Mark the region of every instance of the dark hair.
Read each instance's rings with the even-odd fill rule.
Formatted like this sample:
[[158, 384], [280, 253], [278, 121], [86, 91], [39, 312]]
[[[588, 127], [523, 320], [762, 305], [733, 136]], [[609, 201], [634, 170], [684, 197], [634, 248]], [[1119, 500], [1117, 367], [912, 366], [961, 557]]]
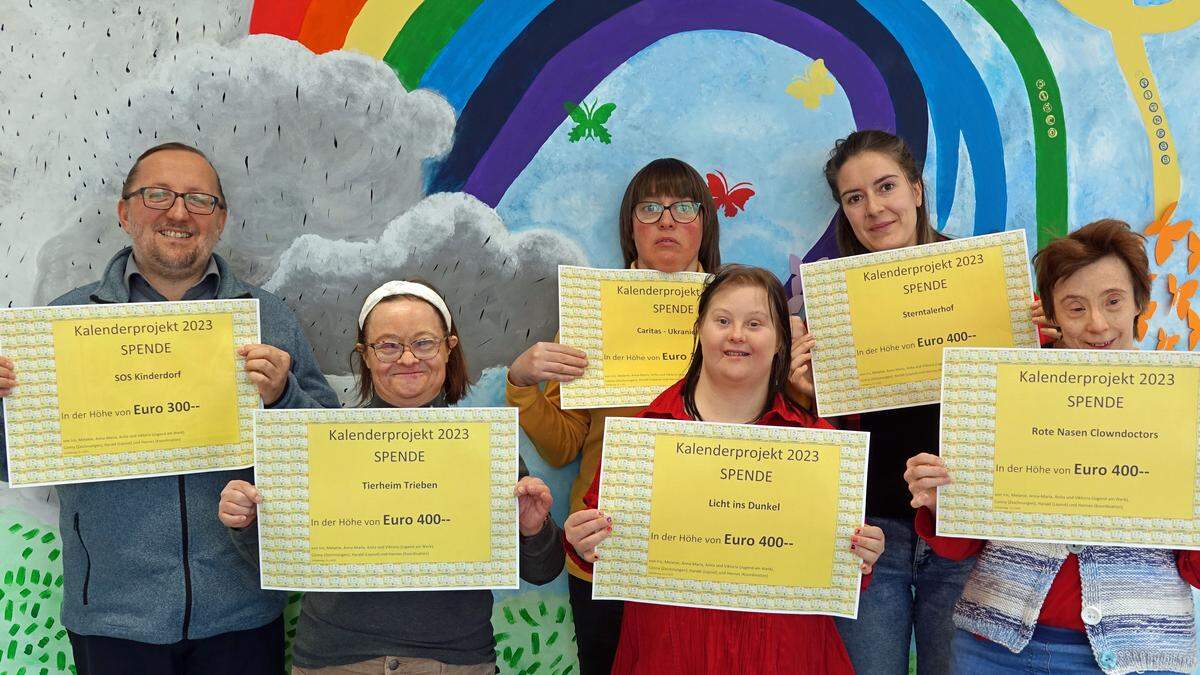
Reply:
[[[900, 168], [909, 182], [924, 187], [921, 173], [906, 142], [897, 136], [882, 130], [863, 130], [854, 132], [842, 139], [837, 140], [824, 167], [824, 174], [838, 208], [835, 218], [835, 232], [838, 249], [842, 256], [857, 255], [870, 252], [855, 235], [841, 205], [841, 197], [836, 176], [847, 161], [865, 152], [879, 153], [893, 160]], [[924, 198], [916, 209], [916, 244], [926, 244], [949, 239], [931, 226], [927, 205], [928, 200]]]
[[620, 206], [619, 225], [620, 240], [625, 266], [629, 267], [638, 257], [633, 235], [633, 209], [637, 203], [646, 199], [666, 195], [700, 201], [703, 220], [701, 242], [698, 254], [699, 263], [705, 271], [712, 272], [720, 266], [719, 229], [716, 206], [711, 193], [703, 179], [692, 166], [676, 158], [661, 158], [652, 161], [637, 172], [627, 186]]
[[784, 288], [775, 275], [762, 268], [739, 264], [728, 264], [719, 268], [715, 274], [709, 276], [705, 287], [698, 300], [697, 317], [694, 327], [694, 349], [690, 364], [684, 379], [683, 394], [685, 410], [693, 419], [701, 419], [695, 400], [695, 392], [703, 364], [702, 350], [699, 339], [699, 331], [713, 297], [724, 289], [745, 286], [761, 288], [766, 292], [772, 320], [775, 327], [778, 340], [769, 378], [768, 393], [760, 414], [768, 411], [772, 406], [776, 394], [782, 395], [786, 403], [797, 410], [805, 409], [788, 395], [787, 387], [791, 353], [791, 329]]
[[199, 156], [207, 163], [212, 170], [216, 181], [221, 208], [228, 208], [228, 204], [224, 194], [223, 189], [219, 175], [212, 163], [204, 153], [195, 147], [179, 142], [167, 142], [150, 148], [143, 152], [135, 161], [131, 167], [122, 185], [121, 194], [123, 196], [129, 193], [135, 180], [138, 167], [143, 160], [149, 156], [162, 151], [174, 150], [188, 152]]
[[[457, 344], [449, 351], [443, 393], [447, 404], [456, 403], [468, 393], [471, 385], [462, 339], [458, 335], [457, 322], [452, 321], [452, 327], [447, 332], [445, 322], [438, 310], [434, 308], [444, 333], [457, 338]], [[367, 319], [357, 333], [355, 349], [351, 353], [351, 365], [357, 376], [359, 404], [364, 404], [374, 396], [374, 389], [370, 371], [365, 362], [366, 340], [366, 326], [371, 318], [369, 313]], [[417, 300], [433, 306], [419, 297], [407, 295], [398, 295], [386, 298], [377, 305], [404, 299]], [[426, 286], [444, 299], [444, 295], [431, 283], [420, 278], [413, 277], [405, 280]]]
[[1047, 319], [1055, 321], [1053, 291], [1055, 286], [1081, 269], [1111, 255], [1124, 263], [1130, 274], [1138, 314], [1145, 309], [1150, 297], [1151, 286], [1148, 257], [1145, 251], [1145, 238], [1132, 230], [1126, 222], [1114, 219], [1103, 219], [1088, 224], [1064, 237], [1057, 238], [1033, 256], [1038, 291]]

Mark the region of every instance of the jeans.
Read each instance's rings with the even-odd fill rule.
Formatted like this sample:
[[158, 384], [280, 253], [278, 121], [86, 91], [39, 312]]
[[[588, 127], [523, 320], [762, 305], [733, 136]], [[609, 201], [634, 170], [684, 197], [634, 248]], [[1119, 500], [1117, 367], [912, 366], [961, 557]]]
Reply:
[[936, 555], [926, 543], [916, 535], [912, 519], [888, 518], [868, 518], [867, 523], [882, 528], [885, 536], [885, 552], [875, 564], [869, 587], [861, 594], [857, 620], [836, 618], [837, 627], [857, 672], [872, 675], [907, 675], [910, 645], [915, 631], [918, 675], [943, 675], [950, 672], [951, 645], [955, 631], [952, 621], [953, 609], [975, 560], [973, 556], [959, 563]]
[[[1104, 675], [1096, 661], [1086, 635], [1070, 629], [1047, 627], [1038, 625], [1032, 639], [1020, 653], [1013, 654], [1008, 648], [994, 642], [976, 637], [967, 631], [956, 630], [953, 647], [954, 652], [952, 670], [955, 675], [988, 675], [1008, 673], [1058, 675]], [[1147, 674], [1161, 674], [1167, 671], [1141, 671]]]
[[[261, 627], [225, 633], [201, 639], [187, 639], [171, 644], [151, 644], [104, 636], [82, 635], [68, 631], [77, 674], [85, 675], [281, 675], [284, 664], [284, 623], [281, 616]], [[0, 672], [6, 672], [0, 665]]]

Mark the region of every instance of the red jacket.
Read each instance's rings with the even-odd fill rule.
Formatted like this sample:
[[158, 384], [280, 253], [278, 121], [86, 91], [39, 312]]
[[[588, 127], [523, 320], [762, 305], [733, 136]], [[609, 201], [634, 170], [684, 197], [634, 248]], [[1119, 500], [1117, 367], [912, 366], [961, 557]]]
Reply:
[[[809, 672], [853, 674], [853, 668], [831, 617], [820, 615], [795, 615], [730, 611], [626, 602], [619, 644], [612, 674], [684, 673], [716, 675], [737, 672], [751, 672], [764, 675]], [[782, 396], [777, 395], [771, 408], [755, 423], [761, 425], [833, 429], [825, 420], [786, 405]], [[691, 420], [684, 407], [680, 381], [663, 393], [638, 416], [645, 418]], [[585, 508], [597, 508], [600, 467], [583, 499]], [[591, 572], [591, 564], [581, 559], [571, 545], [564, 540], [567, 552], [584, 569]]]

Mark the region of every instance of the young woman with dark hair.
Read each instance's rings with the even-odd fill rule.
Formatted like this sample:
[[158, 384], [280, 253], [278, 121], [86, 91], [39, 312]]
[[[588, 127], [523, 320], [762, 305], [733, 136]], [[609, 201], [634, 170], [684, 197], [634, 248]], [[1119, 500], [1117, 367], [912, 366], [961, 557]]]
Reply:
[[[695, 348], [687, 375], [655, 400], [638, 417], [797, 427], [830, 428], [828, 424], [800, 406], [787, 393], [791, 363], [791, 335], [782, 285], [769, 271], [731, 264], [723, 268], [709, 281], [699, 300]], [[741, 612], [627, 602], [613, 672], [618, 675], [677, 673], [720, 675], [735, 673], [778, 675], [801, 673], [854, 673], [833, 621], [829, 616]], [[570, 515], [565, 526], [568, 555], [585, 570], [597, 559], [596, 548], [616, 527], [624, 526], [598, 510], [599, 465], [583, 500], [586, 508]], [[862, 560], [861, 569], [867, 575], [884, 549], [884, 534], [879, 528], [863, 524], [847, 544]]]

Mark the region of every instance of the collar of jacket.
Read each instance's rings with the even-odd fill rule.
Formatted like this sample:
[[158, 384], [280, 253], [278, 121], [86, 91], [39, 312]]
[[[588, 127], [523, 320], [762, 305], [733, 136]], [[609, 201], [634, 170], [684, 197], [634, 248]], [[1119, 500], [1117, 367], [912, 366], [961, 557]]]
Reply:
[[[124, 280], [124, 274], [129, 256], [132, 255], [132, 246], [127, 246], [117, 253], [109, 262], [104, 271], [99, 285], [91, 295], [91, 301], [98, 303], [129, 303], [129, 289]], [[214, 252], [211, 256], [217, 267], [220, 279], [217, 292], [217, 299], [251, 298], [250, 290], [236, 278], [226, 261]]]

